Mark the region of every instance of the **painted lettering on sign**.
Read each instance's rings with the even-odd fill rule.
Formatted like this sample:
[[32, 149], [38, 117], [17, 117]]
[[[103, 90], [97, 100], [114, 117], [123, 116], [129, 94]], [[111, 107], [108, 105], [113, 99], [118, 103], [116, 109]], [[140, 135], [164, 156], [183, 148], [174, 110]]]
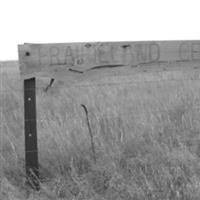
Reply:
[[199, 61], [200, 59], [200, 42], [196, 43], [198, 42], [193, 43], [195, 42], [190, 43], [188, 42], [182, 42], [179, 47], [179, 56], [180, 60], [182, 60]]
[[103, 64], [122, 63], [130, 64], [134, 63], [153, 62], [159, 61], [160, 57], [160, 48], [159, 44], [153, 43], [148, 44], [124, 45], [120, 46], [103, 44], [96, 46], [92, 49], [92, 45], [87, 44], [82, 48], [78, 48], [74, 49], [73, 47], [69, 46], [63, 47], [61, 48], [56, 46], [52, 46], [47, 49], [43, 47], [38, 48], [38, 65], [51, 65], [49, 66], [57, 65], [64, 65], [71, 66], [87, 64], [92, 64], [96, 65]]

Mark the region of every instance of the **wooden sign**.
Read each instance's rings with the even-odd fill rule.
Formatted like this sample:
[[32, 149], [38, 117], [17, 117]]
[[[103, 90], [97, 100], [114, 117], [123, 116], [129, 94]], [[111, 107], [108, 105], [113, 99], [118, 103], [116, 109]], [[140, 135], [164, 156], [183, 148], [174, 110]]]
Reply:
[[[121, 74], [125, 70], [133, 71], [133, 73], [143, 70], [148, 70], [150, 71], [155, 70], [159, 71], [166, 70], [173, 70], [173, 68], [169, 68], [161, 64], [170, 62], [179, 63], [200, 63], [200, 41], [151, 41], [149, 42], [107, 42], [85, 43], [48, 44], [29, 44], [19, 45], [19, 54], [20, 70], [22, 78], [31, 78], [37, 76], [55, 77], [58, 78], [61, 76], [68, 77], [81, 77], [104, 72], [108, 75], [107, 71], [112, 74], [119, 70]], [[178, 66], [178, 70], [182, 70], [180, 65], [174, 65], [174, 67]], [[195, 68], [200, 68], [198, 64]], [[151, 65], [153, 67], [147, 67]]]
[[66, 80], [73, 79], [84, 80], [93, 77], [103, 75], [104, 76], [114, 76], [123, 75], [140, 72], [141, 71], [147, 72], [162, 71], [200, 69], [200, 41], [151, 41], [149, 42], [115, 42], [79, 43], [53, 44], [29, 44], [19, 45], [19, 59], [21, 76], [24, 80], [24, 120], [26, 172], [28, 180], [32, 187], [37, 190], [40, 189], [39, 178], [38, 147], [37, 149], [37, 128], [36, 105], [36, 96], [35, 89], [36, 82], [35, 77], [40, 76]]

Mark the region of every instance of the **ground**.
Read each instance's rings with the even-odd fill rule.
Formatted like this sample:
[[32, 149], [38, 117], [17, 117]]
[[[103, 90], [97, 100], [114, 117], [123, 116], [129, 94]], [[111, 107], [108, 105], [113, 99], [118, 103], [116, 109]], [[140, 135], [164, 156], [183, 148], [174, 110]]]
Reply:
[[[195, 72], [186, 72], [187, 80], [173, 80], [169, 77], [186, 77], [182, 72], [148, 74], [144, 73], [135, 76], [111, 78], [93, 82], [87, 81], [73, 85], [58, 80], [48, 92], [43, 92], [49, 81], [41, 78], [37, 80], [37, 115], [39, 158], [41, 178], [41, 189], [38, 193], [27, 186], [24, 165], [23, 98], [23, 83], [19, 75], [18, 62], [2, 62], [0, 70], [1, 85], [0, 106], [1, 115], [0, 176], [1, 186], [0, 199], [5, 200], [27, 200], [66, 199], [92, 200], [100, 199], [113, 200], [117, 199], [130, 200], [150, 199], [155, 200], [183, 199], [198, 200], [200, 195], [200, 83]], [[95, 156], [93, 151], [85, 113], [80, 104], [87, 106], [89, 121], [94, 139]], [[93, 157], [96, 156], [96, 164]]]

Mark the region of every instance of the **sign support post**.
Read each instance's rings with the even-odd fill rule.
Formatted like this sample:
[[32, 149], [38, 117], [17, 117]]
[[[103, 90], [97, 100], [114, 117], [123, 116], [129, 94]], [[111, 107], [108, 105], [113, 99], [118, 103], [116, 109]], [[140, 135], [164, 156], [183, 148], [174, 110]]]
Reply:
[[38, 157], [37, 136], [37, 129], [36, 108], [36, 93], [35, 91], [36, 87], [36, 83], [35, 78], [30, 78], [32, 79], [25, 79], [24, 82], [24, 115], [25, 135], [25, 163], [27, 179], [27, 183], [33, 188], [37, 190], [41, 189], [40, 188], [39, 181], [39, 170]]

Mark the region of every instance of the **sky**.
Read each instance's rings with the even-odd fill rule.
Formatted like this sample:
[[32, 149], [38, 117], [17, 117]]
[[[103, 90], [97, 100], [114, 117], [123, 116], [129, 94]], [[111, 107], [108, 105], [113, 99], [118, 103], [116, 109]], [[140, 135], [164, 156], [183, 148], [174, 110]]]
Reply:
[[141, 0], [28, 0], [0, 0], [0, 61], [13, 60], [18, 60], [18, 52], [17, 45], [25, 43], [56, 43], [79, 42], [106, 41], [132, 41], [155, 40], [196, 40], [200, 39], [200, 2], [197, 0]]

